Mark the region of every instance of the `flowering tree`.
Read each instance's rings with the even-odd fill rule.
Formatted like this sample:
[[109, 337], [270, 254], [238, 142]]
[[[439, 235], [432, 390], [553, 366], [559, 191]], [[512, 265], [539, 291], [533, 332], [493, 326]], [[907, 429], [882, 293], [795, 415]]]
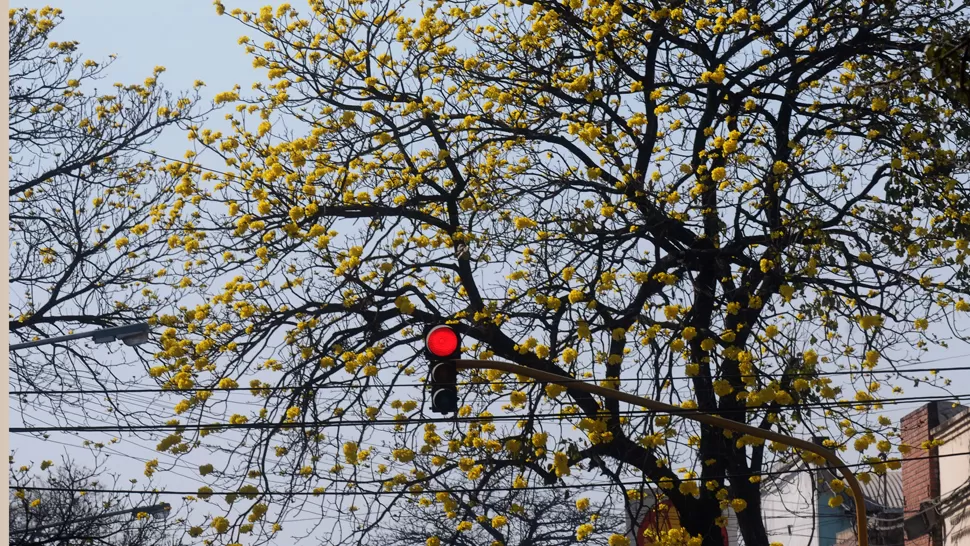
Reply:
[[[215, 2], [217, 13], [236, 19], [249, 35], [239, 40], [267, 76], [247, 94], [238, 88], [218, 94], [217, 102], [234, 105], [225, 134], [212, 128], [190, 133], [206, 155], [225, 161], [190, 188], [200, 216], [172, 243], [188, 251], [184, 286], [204, 287], [201, 302], [156, 317], [166, 328], [152, 373], [164, 387], [185, 393], [174, 409], [181, 426], [160, 448], [190, 451], [200, 436], [223, 437], [233, 455], [203, 469], [213, 518], [192, 531], [216, 542], [271, 539], [286, 514], [315, 507], [337, 522], [329, 541], [358, 543], [410, 499], [436, 508], [456, 532], [498, 531], [515, 516], [487, 510], [474, 501], [482, 491], [527, 489], [537, 484], [606, 489], [617, 509], [637, 498], [663, 494], [684, 518], [667, 543], [720, 544], [725, 509], [735, 510], [746, 545], [767, 545], [757, 481], [777, 457], [791, 457], [788, 447], [695, 424], [681, 416], [640, 412], [567, 386], [539, 384], [493, 372], [463, 375], [457, 419], [425, 420], [419, 340], [426, 325], [448, 321], [461, 331], [468, 357], [506, 360], [578, 381], [590, 381], [784, 433], [826, 435], [830, 447], [861, 454], [876, 473], [898, 464], [895, 428], [878, 410], [894, 390], [891, 370], [960, 333], [956, 313], [968, 311], [966, 262], [970, 225], [966, 145], [967, 113], [925, 64], [925, 45], [966, 28], [970, 10], [942, 2], [840, 0], [646, 3], [601, 0], [410, 3], [390, 0], [313, 2], [305, 13], [287, 4], [250, 13]], [[250, 389], [259, 408], [219, 405], [241, 385]], [[214, 490], [235, 492], [223, 503]]]
[[[614, 512], [598, 510], [588, 497], [578, 497], [569, 491], [561, 492], [541, 490], [513, 492], [501, 491], [482, 494], [477, 498], [478, 504], [470, 505], [463, 498], [451, 497], [456, 511], [485, 525], [471, 525], [467, 531], [458, 530], [450, 519], [441, 517], [440, 512], [430, 500], [409, 500], [401, 503], [390, 521], [382, 523], [375, 531], [375, 537], [380, 543], [392, 546], [408, 546], [424, 543], [431, 545], [477, 546], [498, 541], [510, 546], [570, 546], [589, 539], [598, 542], [615, 542], [623, 536], [624, 519]], [[591, 517], [598, 523], [595, 527], [589, 523]], [[495, 513], [490, 518], [485, 513]], [[437, 539], [427, 540], [430, 535]]]
[[175, 536], [185, 534], [184, 520], [177, 518], [163, 518], [161, 514], [151, 514], [140, 512], [118, 515], [113, 514], [129, 509], [154, 506], [160, 502], [158, 495], [131, 494], [97, 491], [101, 489], [118, 487], [118, 477], [107, 474], [106, 460], [99, 456], [91, 468], [85, 468], [66, 458], [58, 463], [46, 459], [38, 464], [15, 465], [11, 456], [9, 518], [10, 546], [20, 546], [50, 544], [69, 545], [94, 544], [109, 546], [135, 546], [145, 544], [185, 544]]
[[[187, 126], [196, 115], [197, 94], [173, 97], [156, 81], [165, 68], [157, 67], [143, 83], [130, 85], [116, 83], [108, 93], [99, 93], [94, 87], [112, 63], [81, 58], [76, 41], [49, 41], [63, 19], [61, 10], [49, 7], [41, 9], [13, 9], [9, 13], [10, 65], [10, 179], [9, 184], [11, 239], [9, 280], [11, 287], [10, 331], [13, 339], [21, 341], [66, 334], [76, 328], [112, 326], [146, 319], [173, 291], [156, 289], [169, 283], [159, 271], [171, 254], [166, 231], [181, 214], [182, 205], [173, 191], [185, 193], [184, 173], [158, 170], [159, 160], [145, 151], [166, 127]], [[82, 352], [63, 347], [55, 363], [20, 353], [11, 361], [12, 378], [21, 386], [45, 389], [53, 380], [76, 384], [76, 376], [89, 377], [97, 366], [103, 373], [104, 365]]]

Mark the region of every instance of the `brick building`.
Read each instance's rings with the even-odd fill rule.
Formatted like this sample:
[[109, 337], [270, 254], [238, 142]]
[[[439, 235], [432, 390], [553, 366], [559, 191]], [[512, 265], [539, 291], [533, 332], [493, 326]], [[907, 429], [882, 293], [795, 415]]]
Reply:
[[[905, 513], [906, 546], [970, 546], [970, 454], [970, 408], [947, 402], [932, 402], [906, 415], [901, 421], [901, 440], [914, 448], [903, 457], [902, 472]], [[930, 445], [934, 440], [941, 441], [943, 445]]]

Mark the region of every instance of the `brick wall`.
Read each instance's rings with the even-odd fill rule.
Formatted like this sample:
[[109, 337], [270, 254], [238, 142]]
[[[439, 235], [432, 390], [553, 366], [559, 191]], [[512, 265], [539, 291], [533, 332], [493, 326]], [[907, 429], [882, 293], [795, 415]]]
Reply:
[[[923, 442], [931, 439], [931, 431], [939, 422], [939, 411], [936, 403], [930, 403], [901, 418], [901, 440], [914, 448], [909, 453], [903, 456], [902, 471], [905, 517], [913, 516], [918, 512], [922, 501], [934, 499], [940, 495], [939, 459], [918, 458], [936, 455], [937, 449], [933, 448], [928, 452], [919, 447]], [[905, 546], [942, 546], [943, 542], [939, 529], [928, 534], [905, 542]]]

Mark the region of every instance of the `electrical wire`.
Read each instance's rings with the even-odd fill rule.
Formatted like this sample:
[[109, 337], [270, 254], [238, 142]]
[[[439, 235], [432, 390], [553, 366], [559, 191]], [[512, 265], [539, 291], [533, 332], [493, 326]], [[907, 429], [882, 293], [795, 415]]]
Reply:
[[[90, 432], [98, 432], [152, 430], [222, 430], [226, 429], [327, 428], [345, 426], [358, 426], [407, 425], [441, 423], [476, 423], [520, 421], [544, 417], [564, 420], [586, 417], [582, 414], [546, 413], [545, 414], [514, 415], [481, 417], [453, 417], [406, 419], [381, 419], [326, 421], [311, 421], [268, 423], [222, 423], [204, 424], [112, 425], [49, 427], [10, 427], [10, 433], [83, 431]], [[880, 405], [893, 405], [903, 403], [923, 403], [931, 401], [955, 401], [970, 399], [970, 394], [931, 396], [890, 399], [878, 399], [862, 401], [838, 401], [822, 403], [791, 404], [780, 408], [787, 410], [805, 408], [831, 408]], [[669, 415], [680, 416], [717, 414], [724, 416], [760, 411], [777, 412], [779, 408], [761, 407], [726, 409], [714, 411], [703, 411], [695, 409], [686, 409], [675, 411], [631, 410], [616, 412], [617, 415]]]
[[[159, 455], [171, 459], [170, 464], [193, 471], [198, 469], [184, 462], [183, 462], [176, 456], [168, 453], [156, 451], [149, 447], [133, 441], [130, 445], [153, 452], [156, 459]], [[144, 459], [125, 453], [113, 448], [106, 444], [105, 446], [98, 449], [110, 452], [110, 454], [119, 456], [143, 463], [149, 462], [149, 459]], [[48, 443], [55, 443], [67, 447], [77, 449], [81, 449], [86, 446], [76, 445], [47, 438], [42, 441]], [[165, 470], [170, 473], [192, 481], [196, 480], [197, 478], [179, 473], [172, 470]], [[34, 418], [43, 423], [50, 424], [38, 418]]]
[[[970, 365], [945, 368], [922, 368], [902, 370], [897, 369], [883, 370], [866, 370], [777, 374], [768, 373], [731, 375], [732, 378], [765, 377], [821, 377], [847, 375], [896, 374], [926, 372], [970, 371]], [[193, 389], [216, 392], [259, 391], [285, 391], [376, 388], [380, 387], [395, 388], [425, 388], [427, 383], [381, 384], [366, 385], [336, 384], [331, 383], [312, 387], [303, 385], [288, 387], [271, 386], [258, 388], [244, 387], [222, 388], [218, 387]], [[136, 388], [132, 389], [52, 390], [30, 390], [10, 391], [10, 396], [37, 395], [76, 394], [160, 393], [179, 393], [183, 391], [173, 389], [151, 388]], [[629, 377], [612, 378], [607, 381], [629, 382], [634, 381], [658, 381], [689, 379], [694, 379], [694, 376], [672, 376], [655, 378]], [[494, 381], [492, 382], [469, 382], [461, 384], [474, 385], [478, 384], [485, 385], [500, 383], [506, 385], [517, 385], [540, 384], [540, 381]], [[570, 378], [565, 377], [557, 382], [562, 384], [581, 383], [599, 383], [605, 379], [595, 379]], [[967, 357], [968, 355], [955, 355], [946, 359]]]
[[[515, 488], [501, 487], [497, 488], [453, 489], [424, 489], [418, 493], [412, 493], [408, 491], [331, 491], [315, 492], [311, 491], [271, 492], [264, 491], [246, 494], [269, 496], [328, 496], [383, 495], [452, 493], [470, 493], [515, 491], [548, 490], [571, 488], [630, 486], [642, 486], [646, 485], [643, 481], [631, 482], [613, 482], [581, 484], [560, 484]], [[840, 470], [834, 466], [819, 466], [811, 469], [792, 469], [781, 471], [768, 471], [757, 473], [743, 473], [732, 475], [693, 477], [679, 477], [678, 482], [720, 480], [778, 475], [785, 475], [802, 472], [814, 473], [823, 470]], [[67, 492], [96, 492], [146, 494], [154, 493], [172, 495], [197, 495], [199, 491], [176, 491], [154, 490], [150, 491], [95, 489], [79, 489], [37, 486], [39, 487], [18, 487], [14, 489]], [[904, 461], [938, 459], [959, 456], [970, 456], [970, 451], [939, 455], [908, 457]], [[848, 468], [869, 467], [871, 463], [853, 463], [844, 465]], [[239, 495], [240, 491], [223, 491], [210, 493], [213, 495]]]
[[[156, 457], [161, 456], [171, 459], [168, 463], [193, 471], [197, 471], [198, 467], [190, 464], [179, 457], [166, 452], [160, 452], [145, 445], [135, 442], [131, 442], [127, 444], [151, 452]], [[128, 454], [122, 452], [106, 444], [105, 446], [97, 449], [108, 451], [113, 454], [128, 458], [145, 464], [150, 459], [144, 459]], [[387, 446], [370, 443], [357, 442], [360, 449], [366, 449], [377, 450], [385, 448]], [[46, 443], [53, 443], [73, 448], [80, 449], [86, 446], [66, 443], [48, 438], [41, 440]], [[77, 438], [84, 440], [78, 433], [67, 433]], [[191, 480], [196, 480], [197, 478], [185, 476], [181, 474], [175, 474]], [[219, 448], [210, 444], [201, 444], [207, 448]], [[41, 419], [36, 420], [49, 425], [49, 423]]]
[[[828, 408], [833, 408], [839, 405], [849, 405], [853, 406], [860, 405], [856, 402], [843, 402], [839, 403], [831, 402], [812, 403], [801, 404], [800, 407], [809, 407], [814, 406]], [[131, 396], [132, 399], [138, 401], [142, 407], [141, 411], [147, 411], [158, 402], [158, 398], [149, 399]], [[907, 398], [886, 399], [895, 404], [901, 405], [910, 401], [921, 402], [927, 399], [923, 397]], [[262, 408], [264, 405], [257, 402], [239, 401], [231, 402], [228, 400], [217, 400], [216, 403], [238, 403]], [[548, 415], [537, 414], [533, 414], [533, 418], [539, 418], [550, 417], [561, 421], [562, 417], [558, 414]], [[650, 413], [642, 410], [634, 410], [625, 414], [627, 414]], [[129, 396], [126, 392], [121, 392], [118, 397], [125, 397]], [[869, 401], [870, 404], [883, 403], [879, 400]], [[220, 417], [215, 415], [209, 414], [208, 416], [215, 419]], [[793, 408], [800, 406], [794, 405], [786, 407]], [[906, 408], [897, 408], [902, 412]], [[83, 418], [89, 418], [86, 414]], [[248, 390], [246, 389], [237, 389], [240, 390]]]

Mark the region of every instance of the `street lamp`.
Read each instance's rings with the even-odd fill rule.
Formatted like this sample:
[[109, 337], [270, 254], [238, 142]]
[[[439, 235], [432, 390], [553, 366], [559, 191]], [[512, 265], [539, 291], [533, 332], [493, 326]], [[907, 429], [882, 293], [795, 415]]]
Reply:
[[132, 513], [137, 514], [143, 512], [151, 516], [161, 515], [163, 519], [167, 517], [172, 505], [164, 502], [150, 506], [142, 506], [129, 509], [92, 516], [73, 519], [69, 521], [64, 521], [56, 523], [18, 530], [12, 530], [10, 534], [21, 534], [43, 530], [81, 522], [93, 521], [99, 519]]
[[147, 342], [149, 338], [150, 326], [145, 322], [106, 328], [97, 330], [67, 335], [10, 345], [9, 349], [13, 351], [71, 340], [90, 337], [95, 343], [103, 344], [118, 340], [129, 346], [134, 346]]
[[867, 516], [862, 488], [854, 474], [834, 452], [808, 441], [705, 413], [683, 413], [683, 408], [597, 385], [572, 380], [568, 377], [506, 362], [470, 359], [455, 359], [457, 370], [468, 369], [491, 369], [526, 376], [543, 382], [552, 383], [640, 406], [651, 410], [674, 414], [681, 414], [685, 418], [713, 426], [769, 440], [818, 454], [834, 467], [838, 469], [850, 487], [856, 503], [856, 518], [859, 531], [859, 546], [869, 546], [868, 537]]

